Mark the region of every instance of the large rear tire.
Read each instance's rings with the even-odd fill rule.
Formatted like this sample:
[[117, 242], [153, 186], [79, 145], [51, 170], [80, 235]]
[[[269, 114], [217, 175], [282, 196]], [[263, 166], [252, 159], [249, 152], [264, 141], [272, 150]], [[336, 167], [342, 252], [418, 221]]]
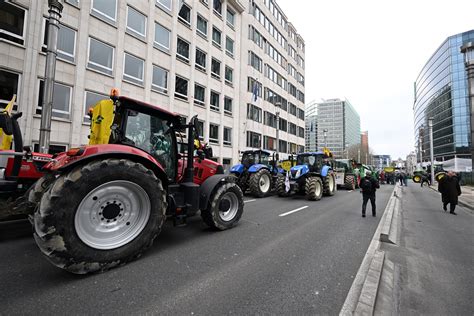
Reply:
[[285, 179], [287, 178], [283, 175], [278, 175], [277, 178], [276, 183], [276, 187], [277, 193], [279, 197], [288, 197], [290, 194], [290, 192], [286, 192]]
[[94, 161], [74, 169], [59, 176], [44, 194], [34, 216], [34, 235], [36, 242], [43, 253], [53, 264], [70, 272], [80, 274], [103, 271], [124, 264], [137, 258], [152, 245], [154, 239], [160, 232], [164, 221], [167, 206], [166, 195], [161, 182], [153, 172], [139, 163], [124, 159], [108, 159], [100, 161]]
[[208, 207], [204, 210], [201, 210], [201, 216], [204, 222], [210, 227], [220, 230], [225, 230], [233, 227], [238, 223], [243, 213], [244, 204], [243, 199], [243, 194], [239, 186], [232, 182], [228, 182], [219, 186], [210, 198]]
[[328, 173], [326, 177], [324, 177], [323, 188], [323, 194], [326, 196], [332, 196], [336, 193], [337, 187], [334, 173]]
[[322, 182], [320, 178], [315, 176], [310, 177], [306, 178], [305, 187], [305, 194], [307, 199], [313, 201], [317, 201], [321, 199], [323, 194], [323, 186]]
[[267, 196], [271, 192], [272, 184], [272, 178], [270, 172], [266, 169], [262, 169], [257, 172], [250, 175], [250, 179], [249, 184], [250, 191], [253, 196], [261, 198]]
[[353, 174], [345, 174], [345, 188], [348, 190], [355, 190], [356, 186], [355, 181], [356, 183], [355, 175]]

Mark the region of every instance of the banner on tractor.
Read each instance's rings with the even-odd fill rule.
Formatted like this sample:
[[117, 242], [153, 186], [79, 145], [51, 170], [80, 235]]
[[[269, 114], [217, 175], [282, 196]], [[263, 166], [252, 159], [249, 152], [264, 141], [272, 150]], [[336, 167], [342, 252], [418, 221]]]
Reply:
[[[11, 146], [13, 140], [13, 136], [7, 134], [0, 126], [0, 150], [8, 150], [12, 147]], [[10, 116], [13, 109], [13, 106], [16, 99], [16, 95], [13, 95], [13, 97], [6, 107], [0, 114], [1, 115]]]

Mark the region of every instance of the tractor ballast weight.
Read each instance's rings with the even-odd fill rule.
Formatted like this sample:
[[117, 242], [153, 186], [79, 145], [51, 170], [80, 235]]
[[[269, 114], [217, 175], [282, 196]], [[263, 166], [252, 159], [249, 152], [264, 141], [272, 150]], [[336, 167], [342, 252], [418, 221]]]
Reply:
[[277, 167], [275, 157], [271, 160], [269, 160], [270, 156], [269, 152], [262, 150], [249, 150], [243, 152], [242, 156], [241, 163], [233, 166], [230, 170], [230, 173], [236, 177], [236, 180], [243, 192], [249, 189], [251, 194], [256, 197], [265, 197], [271, 192], [275, 185], [278, 174], [283, 172], [282, 168]]
[[327, 150], [320, 152], [313, 152], [298, 154], [296, 160], [296, 165], [292, 167], [285, 175], [279, 175], [277, 182], [277, 192], [280, 197], [284, 197], [293, 194], [300, 194], [305, 195], [308, 200], [320, 200], [323, 195], [330, 196], [334, 195], [337, 190], [335, 175], [333, 169], [334, 162], [332, 158], [332, 154]]

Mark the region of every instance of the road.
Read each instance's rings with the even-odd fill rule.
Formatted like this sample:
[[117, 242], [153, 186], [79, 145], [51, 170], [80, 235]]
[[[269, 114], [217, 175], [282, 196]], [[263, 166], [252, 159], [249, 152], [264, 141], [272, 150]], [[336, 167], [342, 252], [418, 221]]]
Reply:
[[207, 228], [198, 217], [190, 219], [187, 226], [177, 228], [168, 223], [149, 251], [140, 259], [127, 265], [102, 274], [83, 276], [73, 275], [53, 267], [43, 257], [30, 236], [0, 241], [0, 296], [1, 314], [131, 314], [158, 313], [162, 315], [281, 314], [337, 314], [340, 310], [382, 215], [393, 186], [385, 185], [377, 193], [378, 217], [361, 218], [361, 196], [359, 192], [340, 190], [334, 197], [324, 197], [321, 201], [310, 202], [301, 197], [283, 199], [273, 196], [262, 199], [247, 198], [244, 214], [238, 226], [228, 231], [216, 232]]

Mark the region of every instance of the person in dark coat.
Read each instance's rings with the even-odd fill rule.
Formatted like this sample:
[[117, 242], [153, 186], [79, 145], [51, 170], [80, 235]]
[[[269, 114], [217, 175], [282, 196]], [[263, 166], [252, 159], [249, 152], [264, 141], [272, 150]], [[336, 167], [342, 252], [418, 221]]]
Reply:
[[438, 191], [442, 194], [442, 198], [443, 208], [446, 213], [447, 209], [447, 204], [450, 204], [450, 214], [457, 215], [455, 212], [455, 208], [458, 202], [458, 198], [461, 194], [461, 190], [458, 179], [455, 173], [450, 170], [447, 175], [440, 180], [438, 187]]
[[371, 171], [367, 170], [366, 173], [365, 177], [361, 180], [360, 184], [361, 192], [363, 196], [362, 213], [362, 217], [365, 217], [366, 212], [366, 208], [368, 200], [370, 199], [371, 203], [372, 211], [372, 216], [376, 217], [376, 213], [375, 194], [377, 188], [380, 188], [378, 181], [374, 178], [373, 179]]

